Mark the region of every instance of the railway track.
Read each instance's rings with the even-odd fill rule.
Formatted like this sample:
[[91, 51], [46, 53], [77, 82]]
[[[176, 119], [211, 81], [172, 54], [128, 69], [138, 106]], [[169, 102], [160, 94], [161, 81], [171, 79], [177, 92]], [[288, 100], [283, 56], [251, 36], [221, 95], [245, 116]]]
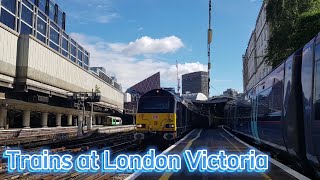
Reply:
[[[55, 142], [46, 143], [46, 147], [48, 147], [52, 153], [62, 153], [67, 152], [72, 153], [76, 155], [94, 148], [97, 152], [107, 149], [111, 150], [113, 154], [114, 154], [126, 151], [136, 151], [138, 146], [135, 142], [133, 136], [133, 132], [128, 132], [124, 133], [119, 133], [111, 135], [98, 135], [81, 139], [69, 140], [64, 142], [60, 142], [54, 143]], [[17, 173], [7, 173], [6, 167], [6, 163], [0, 163], [0, 179], [2, 180], [9, 179], [7, 180], [14, 179], [39, 180], [71, 179], [84, 179], [88, 180], [92, 179], [109, 179], [117, 174], [107, 173], [96, 173], [98, 174], [86, 173], [72, 172], [56, 174], [47, 174], [23, 173], [25, 174]], [[21, 148], [28, 152], [34, 152], [39, 150], [43, 147], [43, 143], [32, 145], [25, 145]]]

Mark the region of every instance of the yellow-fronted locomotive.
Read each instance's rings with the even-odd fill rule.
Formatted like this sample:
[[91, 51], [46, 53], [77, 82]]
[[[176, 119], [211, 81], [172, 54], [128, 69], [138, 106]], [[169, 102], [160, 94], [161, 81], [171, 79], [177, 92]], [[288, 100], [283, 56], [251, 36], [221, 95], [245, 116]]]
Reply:
[[191, 123], [192, 112], [187, 108], [187, 104], [182, 101], [178, 96], [168, 91], [161, 89], [155, 89], [144, 94], [139, 100], [138, 108], [138, 112], [136, 116], [136, 122], [137, 132], [135, 135], [135, 140], [143, 140], [147, 136], [156, 136], [164, 140], [169, 141], [174, 140], [191, 129], [192, 128]]

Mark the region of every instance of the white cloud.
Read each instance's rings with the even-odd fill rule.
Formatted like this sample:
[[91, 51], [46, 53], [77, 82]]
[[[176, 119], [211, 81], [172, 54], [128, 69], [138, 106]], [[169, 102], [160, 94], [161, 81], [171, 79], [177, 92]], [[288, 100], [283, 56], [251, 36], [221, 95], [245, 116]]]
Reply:
[[176, 51], [181, 48], [185, 46], [184, 45], [181, 39], [175, 36], [166, 37], [161, 39], [153, 39], [147, 36], [145, 36], [141, 38], [127, 44], [121, 43], [116, 43], [110, 44], [110, 47], [113, 51], [130, 55], [134, 55], [153, 54], [157, 54], [161, 53], [163, 54], [176, 52]]
[[96, 21], [99, 23], [108, 23], [112, 20], [118, 17], [118, 14], [114, 13], [111, 13], [113, 14], [98, 16], [96, 19]]
[[[108, 23], [119, 16], [115, 10], [114, 11], [112, 0], [89, 0], [91, 1], [85, 0], [70, 0], [67, 4], [67, 0], [57, 0], [57, 3], [63, 5], [62, 9], [67, 12], [67, 18], [71, 18], [73, 20], [70, 22], [76, 21], [81, 24], [85, 24], [93, 22], [96, 23]], [[72, 6], [68, 6], [68, 3], [72, 3]]]
[[[127, 44], [120, 44], [120, 48], [116, 48], [114, 45], [120, 43], [109, 43], [100, 38], [77, 33], [73, 33], [70, 35], [86, 48], [91, 53], [91, 66], [102, 66], [106, 68], [108, 74], [116, 75], [118, 80], [123, 86], [124, 91], [127, 87], [128, 88], [153, 74], [159, 72], [161, 73], [161, 86], [176, 86], [176, 78], [177, 74], [176, 65], [162, 60], [151, 58], [139, 58], [135, 55], [142, 55], [152, 53], [167, 53], [174, 52], [183, 46], [182, 41], [178, 38], [174, 36], [158, 39], [153, 39], [148, 37], [144, 37]], [[206, 71], [206, 65], [196, 62], [179, 64], [179, 75], [197, 71]], [[133, 49], [139, 52], [133, 53]], [[146, 38], [147, 40], [149, 43], [144, 42]]]

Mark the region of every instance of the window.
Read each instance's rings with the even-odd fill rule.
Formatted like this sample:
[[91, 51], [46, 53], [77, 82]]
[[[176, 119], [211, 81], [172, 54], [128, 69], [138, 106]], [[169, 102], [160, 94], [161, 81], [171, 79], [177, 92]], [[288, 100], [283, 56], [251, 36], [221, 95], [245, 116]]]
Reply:
[[65, 38], [68, 39], [70, 37], [64, 32], [62, 33]]
[[46, 23], [47, 19], [46, 14], [45, 16], [42, 12], [38, 11], [39, 18], [40, 16]]
[[51, 41], [50, 42], [50, 47], [56, 50], [57, 51], [59, 51], [59, 47]]
[[76, 49], [75, 45], [71, 44], [71, 54], [74, 56], [76, 56]]
[[16, 1], [14, 0], [2, 0], [1, 3], [2, 7], [3, 6], [8, 10], [14, 14], [16, 13]]
[[60, 31], [61, 30], [57, 27], [59, 26], [56, 26], [51, 20], [51, 24], [50, 22], [52, 29], [53, 27], [56, 31]]
[[33, 12], [25, 6], [23, 4], [22, 9], [22, 13], [21, 17], [23, 21], [24, 21], [31, 26], [32, 26], [33, 20]]
[[68, 57], [68, 52], [64, 50], [62, 50], [62, 54], [66, 57]]
[[37, 34], [37, 39], [44, 43], [46, 43], [46, 38], [42, 35], [38, 33]]
[[62, 48], [67, 51], [68, 51], [68, 40], [64, 38], [62, 40]]
[[3, 9], [1, 11], [0, 22], [1, 22], [10, 28], [14, 30], [15, 28], [15, 16], [12, 15], [7, 11]]
[[39, 0], [39, 6], [38, 6], [41, 11], [45, 13], [46, 13], [46, 0]]
[[76, 58], [74, 56], [70, 56], [71, 61], [76, 62]]
[[89, 70], [89, 67], [85, 65], [84, 64], [84, 68], [87, 70]]
[[30, 0], [30, 2], [33, 2], [31, 3], [36, 4], [36, 0]]
[[59, 8], [58, 13], [58, 23], [57, 23], [61, 28], [63, 25], [63, 13]]
[[42, 19], [38, 17], [37, 28], [37, 29], [42, 35], [46, 35], [47, 26], [46, 22], [42, 20]]
[[[301, 78], [302, 86], [303, 90], [304, 98], [307, 99], [304, 103], [308, 103], [311, 102], [312, 94], [312, 84], [313, 66], [313, 47], [309, 46], [311, 47], [306, 47], [303, 52], [302, 63]], [[310, 104], [304, 104], [305, 107], [310, 106]]]
[[72, 38], [71, 41], [73, 44], [77, 44]]
[[320, 61], [318, 61], [316, 62], [316, 66], [315, 83], [315, 90], [314, 97], [315, 101], [314, 108], [315, 116], [315, 120], [320, 120]]
[[78, 58], [81, 62], [83, 60], [82, 53], [79, 49], [78, 51]]
[[50, 28], [50, 40], [57, 44], [58, 46], [59, 42], [59, 33], [52, 28]]
[[167, 113], [174, 112], [174, 103], [173, 98], [163, 97], [143, 97], [145, 98], [141, 98], [139, 103], [138, 110], [139, 113]]
[[23, 0], [23, 4], [27, 6], [27, 7], [33, 11], [33, 5], [26, 0]]
[[88, 56], [84, 56], [84, 62], [87, 66], [89, 63], [89, 61]]
[[288, 113], [286, 111], [286, 109], [288, 105], [289, 95], [291, 94], [292, 76], [292, 63], [293, 59], [291, 57], [285, 64], [285, 75], [284, 90], [285, 106], [284, 113]]
[[21, 22], [21, 28], [20, 33], [23, 34], [32, 34], [32, 28], [28, 25], [23, 22]]
[[50, 0], [49, 3], [49, 16], [51, 20], [54, 20], [55, 14], [55, 4]]
[[320, 43], [316, 45], [315, 52], [315, 61], [316, 61], [320, 60]]

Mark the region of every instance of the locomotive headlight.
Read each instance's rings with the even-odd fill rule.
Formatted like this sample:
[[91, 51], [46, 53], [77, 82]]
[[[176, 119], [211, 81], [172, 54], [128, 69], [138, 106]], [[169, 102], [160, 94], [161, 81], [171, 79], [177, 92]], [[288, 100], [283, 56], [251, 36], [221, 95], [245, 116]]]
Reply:
[[147, 126], [144, 124], [137, 124], [136, 127], [139, 128], [145, 128]]
[[174, 128], [174, 125], [172, 124], [166, 124], [165, 127], [168, 128]]

